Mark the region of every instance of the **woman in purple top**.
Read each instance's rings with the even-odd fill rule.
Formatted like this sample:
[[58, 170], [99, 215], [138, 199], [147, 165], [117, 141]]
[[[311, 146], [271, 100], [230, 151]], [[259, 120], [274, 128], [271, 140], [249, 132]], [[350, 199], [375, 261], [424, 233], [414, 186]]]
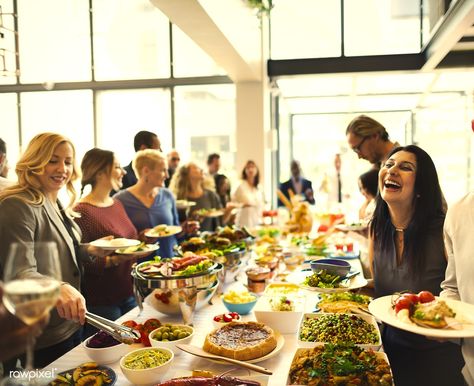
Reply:
[[[166, 159], [161, 152], [151, 149], [146, 149], [137, 152], [133, 163], [133, 167], [138, 178], [137, 183], [128, 189], [119, 192], [113, 197], [122, 202], [128, 215], [132, 222], [139, 231], [162, 224], [171, 225], [179, 225], [178, 215], [176, 207], [176, 203], [171, 191], [164, 187], [164, 181], [168, 177]], [[177, 243], [177, 235], [164, 238], [158, 238], [160, 246], [158, 253], [161, 257], [174, 257], [174, 247]], [[183, 227], [187, 231], [191, 231], [192, 225], [184, 224]]]

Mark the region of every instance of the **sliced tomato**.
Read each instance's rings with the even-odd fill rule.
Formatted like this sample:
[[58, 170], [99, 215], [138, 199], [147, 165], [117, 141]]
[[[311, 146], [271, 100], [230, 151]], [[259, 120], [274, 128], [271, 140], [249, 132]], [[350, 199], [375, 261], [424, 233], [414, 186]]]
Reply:
[[151, 318], [147, 320], [146, 320], [144, 324], [144, 327], [145, 329], [150, 331], [150, 332], [157, 328], [161, 326], [161, 322], [157, 319], [155, 318]]
[[132, 320], [129, 320], [124, 322], [121, 324], [127, 327], [134, 328], [139, 324], [137, 323], [136, 322]]

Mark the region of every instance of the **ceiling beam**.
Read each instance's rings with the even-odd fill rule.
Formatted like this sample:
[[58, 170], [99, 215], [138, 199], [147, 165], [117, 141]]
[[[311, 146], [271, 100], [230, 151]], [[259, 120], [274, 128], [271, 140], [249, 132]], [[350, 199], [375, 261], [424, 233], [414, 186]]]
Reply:
[[150, 0], [152, 4], [158, 8], [168, 17], [170, 21], [178, 27], [187, 35], [219, 65], [225, 70], [228, 75], [234, 82], [259, 81], [263, 78], [262, 69], [261, 38], [260, 21], [245, 4], [240, 0]]
[[268, 69], [268, 73], [269, 77], [309, 74], [338, 73], [346, 73], [392, 71], [420, 70], [424, 62], [424, 56], [421, 54], [398, 54], [396, 55], [384, 55], [364, 56], [325, 58], [292, 59], [286, 60], [269, 60], [267, 65]]
[[437, 67], [456, 44], [464, 35], [468, 31], [469, 31], [474, 23], [474, 0], [458, 0], [449, 8], [438, 27], [429, 41], [422, 51], [425, 57], [425, 62], [422, 68], [425, 71], [431, 71]]

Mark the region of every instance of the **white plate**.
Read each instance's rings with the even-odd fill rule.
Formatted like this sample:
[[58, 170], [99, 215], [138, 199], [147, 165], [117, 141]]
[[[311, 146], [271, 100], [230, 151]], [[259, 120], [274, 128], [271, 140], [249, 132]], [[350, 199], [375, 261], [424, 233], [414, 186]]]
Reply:
[[130, 239], [122, 238], [116, 238], [111, 240], [101, 239], [95, 240], [91, 242], [90, 241], [90, 245], [107, 250], [114, 250], [114, 251], [119, 248], [124, 248], [138, 245], [142, 242], [139, 240]]
[[159, 245], [157, 244], [147, 244], [141, 248], [144, 250], [138, 251], [131, 251], [129, 252], [125, 251], [129, 248], [120, 248], [115, 250], [115, 253], [119, 254], [141, 256], [150, 254], [150, 253], [159, 249]]
[[[300, 340], [300, 335], [303, 324], [306, 319], [316, 319], [322, 316], [327, 315], [349, 315], [347, 314], [318, 313], [306, 313], [301, 320], [298, 330], [297, 334], [297, 338], [298, 346], [303, 347], [309, 348], [322, 345], [331, 342], [325, 342], [317, 341], [313, 342]], [[374, 317], [370, 315], [356, 315], [350, 314], [351, 318], [353, 316], [364, 320], [368, 323], [373, 326], [377, 334], [377, 343], [357, 344], [356, 345], [362, 348], [366, 349], [370, 349], [377, 350], [381, 346], [382, 342], [379, 328], [376, 321]]]
[[192, 214], [205, 218], [211, 218], [220, 217], [224, 215], [224, 210], [222, 209], [213, 209], [208, 211], [203, 214], [199, 214], [195, 212]]
[[358, 231], [362, 231], [366, 229], [367, 229], [367, 225], [361, 224], [356, 224], [352, 225], [346, 224], [338, 224], [340, 225], [336, 225], [335, 228], [341, 231], [345, 232], [354, 231], [354, 232]]
[[196, 205], [196, 202], [184, 200], [176, 200], [176, 207], [179, 209], [185, 209]]
[[[182, 230], [181, 226], [170, 225], [166, 225], [167, 226], [167, 233], [163, 235], [160, 234], [153, 230], [157, 227], [152, 228], [148, 231], [145, 234], [146, 237], [157, 238], [164, 238], [172, 236], [181, 232]], [[160, 224], [159, 226], [165, 225], [165, 224]]]
[[[414, 333], [426, 336], [438, 338], [463, 338], [474, 337], [474, 324], [466, 324], [460, 330], [448, 329], [440, 329], [424, 327], [411, 323], [405, 322], [397, 318], [395, 311], [392, 307], [392, 295], [388, 295], [374, 300], [369, 304], [369, 311], [378, 319], [385, 323], [397, 328]], [[451, 299], [445, 298], [439, 298], [445, 301], [448, 306], [457, 314], [456, 319], [460, 320], [465, 318], [469, 322], [474, 323], [473, 314], [474, 316], [474, 305]]]
[[[274, 350], [267, 354], [261, 357], [245, 361], [243, 362], [252, 363], [258, 363], [271, 358], [275, 356], [280, 352], [283, 347], [285, 342], [284, 338], [280, 333], [275, 331], [275, 333], [277, 340], [277, 345]], [[230, 364], [227, 362], [216, 359], [204, 358], [213, 362], [214, 362], [222, 364]]]
[[297, 271], [292, 273], [287, 276], [287, 281], [299, 285], [303, 289], [315, 292], [327, 293], [344, 292], [349, 290], [361, 288], [367, 285], [367, 280], [363, 277], [361, 273], [353, 277], [347, 282], [343, 282], [340, 287], [334, 288], [325, 288], [313, 287], [302, 284], [305, 278], [313, 273], [312, 271]]

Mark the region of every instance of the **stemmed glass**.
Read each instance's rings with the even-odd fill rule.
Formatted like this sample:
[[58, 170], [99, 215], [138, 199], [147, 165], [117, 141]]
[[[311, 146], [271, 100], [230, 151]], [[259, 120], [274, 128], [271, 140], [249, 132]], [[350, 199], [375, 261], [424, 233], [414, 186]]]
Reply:
[[[8, 310], [27, 325], [32, 325], [43, 319], [56, 304], [60, 292], [61, 274], [57, 246], [55, 242], [21, 242], [11, 244], [6, 261], [3, 274], [4, 286], [3, 303]], [[25, 369], [28, 371], [33, 369], [33, 356], [35, 341], [35, 336], [29, 335], [26, 350], [26, 362]], [[2, 385], [35, 385], [39, 384], [35, 378], [23, 379], [11, 379], [5, 381]]]

